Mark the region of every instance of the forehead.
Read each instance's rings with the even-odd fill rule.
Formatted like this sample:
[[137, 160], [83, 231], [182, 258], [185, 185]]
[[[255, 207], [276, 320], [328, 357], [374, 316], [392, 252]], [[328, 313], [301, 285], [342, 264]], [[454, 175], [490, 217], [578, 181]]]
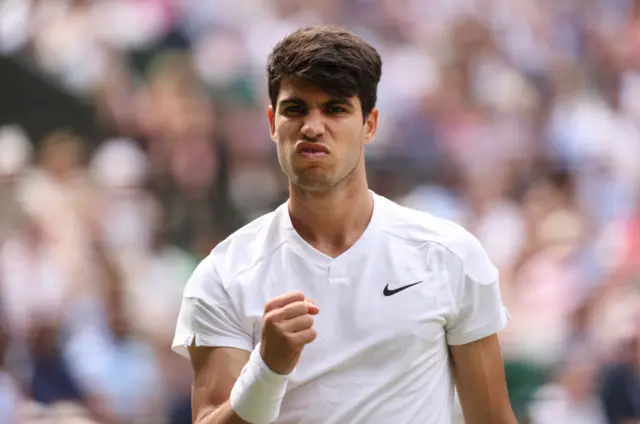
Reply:
[[[278, 97], [278, 102], [289, 99], [299, 99], [308, 102], [328, 101], [336, 98], [325, 91], [319, 86], [303, 81], [287, 78], [282, 80]], [[351, 104], [359, 106], [360, 102], [358, 96], [352, 96], [347, 98]]]

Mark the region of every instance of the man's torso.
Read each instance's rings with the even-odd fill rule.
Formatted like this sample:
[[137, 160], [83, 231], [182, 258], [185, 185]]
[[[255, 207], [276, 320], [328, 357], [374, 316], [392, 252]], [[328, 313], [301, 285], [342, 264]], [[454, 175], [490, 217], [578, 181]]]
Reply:
[[[454, 320], [457, 308], [452, 282], [461, 277], [461, 257], [454, 253], [460, 241], [459, 227], [426, 215], [402, 208], [376, 195], [374, 215], [368, 228], [355, 245], [338, 258], [331, 258], [317, 251], [301, 239], [291, 225], [285, 204], [246, 232], [243, 242], [221, 247], [217, 271], [225, 291], [226, 307], [249, 338], [242, 347], [252, 350], [260, 340], [262, 315], [266, 301], [289, 291], [301, 291], [319, 306], [321, 313], [314, 318], [318, 338], [305, 348], [290, 381], [277, 424], [384, 424], [392, 422], [407, 424], [446, 424], [450, 422], [453, 402], [453, 388], [448, 351], [447, 325]], [[185, 292], [186, 298], [205, 299], [210, 286], [189, 284]]]

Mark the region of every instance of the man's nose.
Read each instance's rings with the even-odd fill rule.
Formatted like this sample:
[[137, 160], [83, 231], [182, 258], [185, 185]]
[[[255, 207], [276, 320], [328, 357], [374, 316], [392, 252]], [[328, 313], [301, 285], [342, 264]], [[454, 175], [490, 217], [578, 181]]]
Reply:
[[319, 113], [311, 112], [305, 118], [301, 131], [302, 135], [306, 138], [310, 140], [315, 140], [320, 137], [324, 134], [324, 123]]

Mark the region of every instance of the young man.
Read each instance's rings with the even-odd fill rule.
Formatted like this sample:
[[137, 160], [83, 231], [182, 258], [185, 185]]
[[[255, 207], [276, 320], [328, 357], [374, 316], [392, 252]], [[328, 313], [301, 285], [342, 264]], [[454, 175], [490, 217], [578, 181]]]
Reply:
[[381, 73], [381, 60], [375, 49], [348, 31], [332, 27], [314, 27], [296, 31], [280, 42], [269, 57], [268, 80], [271, 103], [268, 113], [272, 139], [277, 145], [279, 161], [290, 182], [289, 202], [236, 232], [215, 248], [197, 268], [186, 287], [173, 348], [191, 359], [195, 371], [193, 393], [194, 422], [201, 424], [262, 423], [313, 424], [450, 424], [455, 381], [468, 424], [515, 424], [508, 399], [497, 335], [508, 319], [499, 294], [498, 273], [475, 238], [455, 224], [401, 207], [367, 189], [363, 149], [375, 136], [378, 119], [375, 94]]

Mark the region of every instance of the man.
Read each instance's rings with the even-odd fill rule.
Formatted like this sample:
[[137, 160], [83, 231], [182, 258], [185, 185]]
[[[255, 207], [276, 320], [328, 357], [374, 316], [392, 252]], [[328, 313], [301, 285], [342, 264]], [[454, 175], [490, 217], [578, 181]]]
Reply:
[[201, 424], [261, 423], [320, 424], [443, 424], [451, 422], [454, 377], [468, 424], [515, 424], [508, 399], [496, 333], [506, 325], [507, 315], [501, 301], [497, 272], [476, 239], [455, 224], [401, 207], [367, 189], [363, 149], [375, 136], [378, 119], [375, 94], [381, 73], [381, 60], [375, 49], [348, 31], [332, 27], [314, 27], [296, 31], [277, 44], [268, 60], [268, 81], [271, 104], [268, 113], [272, 139], [276, 143], [281, 167], [291, 182], [288, 202], [235, 233], [215, 248], [197, 268], [186, 287], [173, 347], [192, 361], [194, 372], [193, 400], [194, 422]]

